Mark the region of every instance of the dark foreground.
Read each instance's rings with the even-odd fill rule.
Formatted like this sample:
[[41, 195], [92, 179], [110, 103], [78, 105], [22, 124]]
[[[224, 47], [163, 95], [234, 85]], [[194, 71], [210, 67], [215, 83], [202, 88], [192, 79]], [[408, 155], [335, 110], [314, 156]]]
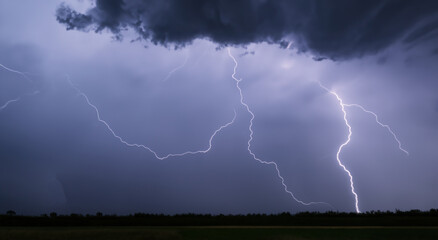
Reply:
[[438, 239], [438, 210], [432, 209], [424, 212], [418, 210], [389, 212], [345, 213], [332, 212], [322, 213], [313, 213], [307, 212], [295, 214], [285, 213], [268, 215], [264, 214], [234, 215], [184, 214], [178, 215], [144, 214], [140, 213], [126, 216], [106, 215], [99, 213], [92, 215], [73, 214], [69, 215], [58, 215], [54, 213], [38, 216], [21, 216], [10, 210], [6, 215], [0, 215], [0, 240], [52, 240], [56, 239], [77, 240], [103, 239], [107, 240], [124, 239], [136, 240], [141, 239], [163, 240], [172, 239], [180, 240], [189, 239], [274, 239], [284, 240], [293, 239], [297, 240], [308, 239], [413, 239]]
[[438, 227], [333, 227], [335, 226], [327, 227], [284, 227], [266, 226], [249, 227], [241, 226], [237, 227], [225, 226], [212, 226], [208, 227], [0, 227], [0, 239], [5, 240], [53, 240], [57, 239], [74, 240], [98, 240], [102, 239], [109, 240], [119, 240], [124, 239], [137, 240], [144, 239], [163, 240], [174, 239], [178, 240], [191, 239], [225, 239], [229, 240], [238, 239], [263, 239], [284, 240], [293, 239], [297, 240], [312, 239], [418, 239], [438, 239]]

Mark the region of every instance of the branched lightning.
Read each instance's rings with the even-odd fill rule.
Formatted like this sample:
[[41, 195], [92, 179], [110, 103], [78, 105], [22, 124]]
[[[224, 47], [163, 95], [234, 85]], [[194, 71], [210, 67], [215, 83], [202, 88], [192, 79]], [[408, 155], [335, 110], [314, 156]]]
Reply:
[[67, 76], [68, 81], [70, 85], [74, 88], [79, 95], [82, 96], [90, 107], [93, 108], [96, 114], [98, 121], [105, 125], [105, 126], [111, 134], [123, 144], [129, 147], [135, 147], [144, 149], [150, 152], [159, 160], [164, 160], [171, 157], [180, 157], [185, 155], [204, 154], [208, 152], [212, 149], [212, 142], [215, 136], [221, 131], [225, 128], [233, 124], [236, 118], [236, 111], [234, 111], [234, 115], [233, 119], [229, 122], [221, 126], [217, 129], [214, 132], [210, 137], [209, 141], [209, 145], [206, 149], [202, 150], [194, 151], [188, 151], [181, 153], [169, 154], [162, 156], [158, 154], [151, 148], [142, 144], [132, 143], [127, 142], [121, 137], [115, 133], [115, 132], [106, 121], [101, 118], [100, 113], [97, 107], [93, 104], [92, 104], [87, 95], [83, 92], [71, 82], [70, 78]]
[[350, 183], [351, 191], [354, 196], [355, 200], [355, 208], [357, 213], [361, 213], [358, 204], [358, 196], [355, 190], [354, 186], [353, 177], [351, 173], [340, 160], [340, 154], [345, 146], [348, 145], [351, 139], [352, 132], [352, 128], [347, 119], [347, 112], [344, 107], [355, 107], [359, 108], [363, 111], [374, 116], [376, 123], [382, 127], [386, 128], [393, 137], [398, 144], [398, 148], [406, 154], [409, 155], [409, 152], [402, 147], [401, 143], [394, 132], [392, 130], [389, 125], [384, 124], [380, 122], [377, 114], [364, 108], [364, 107], [358, 104], [347, 104], [343, 102], [343, 101], [337, 93], [329, 89], [324, 86], [319, 82], [319, 86], [325, 90], [329, 93], [335, 96], [340, 106], [343, 113], [343, 118], [346, 125], [348, 129], [348, 133], [347, 140], [339, 146], [336, 157], [338, 163], [348, 175], [350, 179]]
[[[388, 124], [384, 124], [380, 121], [378, 116], [375, 112], [368, 110], [361, 105], [357, 104], [346, 104], [338, 94], [319, 83], [320, 87], [332, 95], [336, 97], [343, 115], [343, 119], [348, 131], [347, 139], [339, 146], [336, 155], [336, 159], [338, 164], [349, 177], [351, 191], [355, 200], [355, 209], [357, 213], [361, 213], [359, 206], [359, 199], [354, 184], [353, 176], [341, 160], [341, 154], [344, 148], [350, 143], [352, 134], [352, 128], [348, 121], [346, 107], [355, 107], [360, 109], [364, 112], [373, 115], [377, 124], [386, 129], [391, 134], [398, 145], [399, 150], [409, 156], [409, 152], [403, 148], [401, 143], [397, 136]], [[163, 160], [173, 157], [181, 157], [187, 155], [204, 154], [209, 152], [212, 149], [214, 137], [223, 130], [233, 124], [236, 118], [237, 114], [235, 109], [232, 120], [221, 126], [214, 131], [210, 137], [208, 143], [208, 147], [204, 149], [193, 151], [188, 151], [180, 153], [173, 153], [162, 155], [159, 154], [151, 148], [145, 145], [136, 143], [130, 143], [117, 134], [106, 121], [102, 119], [98, 108], [91, 102], [87, 95], [74, 85], [67, 75], [68, 82], [71, 86], [85, 101], [94, 111], [99, 122], [103, 124], [110, 133], [115, 138], [121, 143], [129, 147], [137, 147], [148, 151], [153, 154], [156, 159]], [[233, 60], [234, 64], [233, 72], [231, 76], [235, 83], [240, 96], [240, 103], [251, 116], [249, 122], [248, 128], [249, 132], [249, 138], [247, 142], [247, 150], [253, 159], [262, 164], [274, 166], [277, 176], [280, 180], [284, 190], [288, 194], [297, 202], [303, 205], [307, 206], [315, 204], [324, 204], [333, 208], [330, 204], [323, 202], [305, 202], [296, 197], [293, 192], [289, 190], [284, 178], [281, 174], [278, 164], [273, 161], [266, 161], [258, 158], [251, 148], [254, 133], [253, 126], [255, 115], [245, 101], [240, 83], [243, 80], [236, 77], [238, 65], [236, 58], [232, 54], [230, 48], [228, 48], [228, 55]], [[14, 99], [9, 100], [0, 107], [1, 112], [11, 104], [20, 100], [25, 96], [30, 96], [38, 94], [39, 90], [29, 94], [24, 94]], [[0, 63], [0, 67], [10, 72], [20, 75], [27, 80], [31, 81], [27, 73], [12, 69]], [[177, 71], [184, 67], [188, 60], [188, 56], [182, 64], [171, 70], [162, 81], [167, 81]], [[291, 48], [292, 42], [287, 45], [287, 49]]]
[[177, 71], [184, 67], [187, 62], [188, 58], [188, 56], [187, 56], [184, 61], [183, 64], [180, 65], [175, 68], [168, 73], [167, 76], [161, 81], [166, 81]]
[[358, 195], [355, 190], [354, 185], [353, 177], [351, 173], [341, 161], [340, 159], [340, 155], [344, 147], [349, 144], [350, 140], [351, 142], [352, 129], [347, 119], [347, 113], [343, 101], [336, 92], [330, 90], [324, 86], [320, 83], [319, 82], [320, 87], [324, 89], [331, 94], [335, 96], [340, 106], [343, 113], [343, 117], [345, 124], [346, 125], [348, 129], [348, 133], [347, 140], [339, 146], [336, 156], [337, 161], [339, 165], [348, 175], [350, 180], [350, 185], [351, 191], [354, 196], [355, 200], [355, 208], [357, 213], [360, 213]]
[[[24, 94], [14, 99], [9, 100], [4, 104], [1, 106], [0, 107], [0, 111], [1, 111], [8, 107], [10, 104], [21, 100], [23, 96], [30, 96], [35, 95], [39, 93], [39, 91], [34, 91], [33, 93], [29, 94]], [[6, 70], [10, 72], [18, 74], [25, 78], [26, 80], [31, 81], [30, 79], [25, 72], [23, 72], [9, 68], [2, 64], [0, 64], [0, 68], [1, 67]]]
[[344, 104], [344, 106], [349, 107], [356, 107], [361, 109], [361, 110], [374, 116], [376, 123], [380, 125], [382, 127], [387, 129], [389, 133], [393, 136], [394, 140], [397, 142], [398, 146], [399, 149], [407, 155], [409, 155], [409, 152], [405, 149], [403, 148], [401, 143], [397, 136], [396, 135], [392, 130], [389, 125], [381, 123], [379, 120], [378, 115], [375, 113], [366, 109], [362, 106], [358, 104]]
[[254, 159], [260, 163], [268, 165], [273, 165], [275, 168], [278, 177], [281, 181], [285, 192], [289, 194], [295, 201], [303, 205], [324, 204], [329, 206], [333, 208], [330, 204], [323, 202], [305, 202], [299, 199], [290, 191], [285, 183], [285, 181], [281, 174], [278, 166], [276, 162], [270, 161], [265, 161], [257, 157], [251, 149], [251, 143], [253, 139], [253, 131], [252, 127], [255, 116], [248, 105], [244, 100], [243, 94], [239, 84], [243, 80], [236, 78], [236, 72], [238, 65], [238, 63], [234, 56], [231, 53], [231, 51], [228, 47], [228, 54], [230, 58], [234, 61], [234, 67], [232, 77], [236, 83], [236, 88], [238, 89], [240, 96], [240, 102], [242, 106], [244, 106], [247, 111], [251, 116], [248, 129], [250, 133], [248, 142], [247, 143], [247, 149], [249, 153]]

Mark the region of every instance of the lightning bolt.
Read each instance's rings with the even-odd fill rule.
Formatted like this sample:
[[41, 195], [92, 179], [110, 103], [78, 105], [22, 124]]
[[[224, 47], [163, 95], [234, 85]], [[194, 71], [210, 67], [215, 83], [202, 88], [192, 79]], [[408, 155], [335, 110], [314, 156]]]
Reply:
[[179, 66], [170, 71], [164, 79], [162, 80], [163, 82], [168, 80], [173, 74], [174, 73], [179, 70], [185, 66], [188, 60], [188, 56], [187, 56], [184, 61], [183, 64], [182, 64]]
[[403, 152], [407, 155], [409, 155], [409, 152], [405, 149], [402, 146], [401, 142], [398, 138], [397, 136], [390, 127], [390, 126], [379, 121], [378, 115], [375, 113], [366, 109], [362, 106], [358, 104], [344, 104], [344, 106], [349, 107], [356, 107], [362, 110], [364, 112], [373, 115], [377, 124], [378, 124], [382, 127], [387, 129], [389, 133], [393, 136], [394, 140], [397, 142], [399, 150]]
[[[21, 100], [23, 96], [30, 96], [35, 95], [39, 93], [39, 91], [34, 91], [33, 93], [29, 94], [24, 94], [14, 99], [8, 100], [5, 104], [0, 107], [0, 111], [1, 111], [8, 107], [10, 104]], [[31, 80], [27, 75], [25, 72], [23, 72], [9, 68], [2, 64], [0, 64], [0, 67], [10, 72], [18, 74], [25, 78], [26, 80], [31, 81]]]
[[232, 77], [236, 83], [236, 88], [238, 89], [240, 96], [240, 103], [247, 111], [251, 116], [248, 129], [250, 133], [248, 142], [247, 143], [247, 149], [249, 153], [253, 158], [255, 160], [262, 164], [270, 165], [274, 166], [275, 170], [276, 170], [277, 176], [280, 180], [285, 192], [291, 196], [295, 201], [303, 205], [307, 206], [315, 204], [324, 204], [329, 206], [333, 208], [330, 204], [323, 202], [305, 202], [297, 198], [288, 188], [276, 162], [270, 161], [265, 161], [257, 157], [251, 149], [251, 143], [253, 139], [253, 135], [254, 133], [252, 128], [255, 115], [251, 110], [249, 106], [244, 100], [243, 94], [240, 85], [241, 79], [236, 78], [236, 74], [238, 63], [234, 56], [231, 53], [230, 47], [228, 50], [228, 54], [230, 58], [234, 61], [234, 65]]
[[33, 93], [29, 94], [24, 94], [21, 96], [17, 98], [7, 101], [4, 105], [0, 106], [0, 111], [1, 111], [8, 107], [9, 104], [10, 106], [10, 104], [21, 100], [22, 98], [22, 96], [31, 96], [35, 95], [39, 93], [39, 91], [34, 91]]
[[343, 117], [346, 127], [347, 125], [348, 131], [347, 140], [340, 145], [336, 154], [336, 158], [339, 166], [348, 174], [350, 181], [350, 185], [351, 191], [354, 196], [355, 200], [355, 208], [357, 213], [360, 213], [358, 195], [355, 190], [354, 185], [353, 177], [351, 173], [341, 161], [340, 159], [340, 155], [343, 149], [346, 145], [348, 145], [351, 140], [352, 130], [352, 128], [347, 119], [347, 113], [345, 109], [345, 105], [342, 100], [336, 92], [330, 90], [324, 86], [320, 83], [319, 82], [320, 87], [327, 91], [329, 93], [335, 96], [340, 106], [343, 113]]
[[393, 137], [398, 144], [398, 148], [403, 152], [409, 156], [409, 152], [402, 147], [401, 143], [396, 135], [392, 130], [389, 125], [384, 124], [380, 122], [377, 114], [364, 108], [364, 107], [358, 104], [348, 104], [344, 103], [340, 96], [335, 92], [329, 89], [324, 86], [319, 82], [319, 86], [325, 90], [329, 93], [335, 96], [340, 106], [343, 113], [343, 117], [345, 125], [347, 126], [348, 130], [347, 140], [339, 146], [336, 156], [337, 161], [339, 165], [348, 175], [350, 180], [350, 185], [351, 191], [354, 196], [355, 200], [355, 208], [357, 213], [360, 213], [358, 195], [355, 190], [354, 185], [353, 177], [351, 173], [340, 160], [340, 155], [344, 147], [349, 144], [351, 140], [352, 128], [347, 119], [347, 112], [344, 107], [356, 107], [360, 109], [366, 113], [373, 115], [377, 124], [378, 124], [382, 127], [386, 128]]
[[6, 65], [0, 64], [0, 68], [1, 67], [6, 70], [20, 75], [26, 79], [26, 80], [31, 81], [31, 80], [27, 75], [25, 72], [23, 72], [16, 70], [10, 68], [5, 66]]
[[0, 107], [0, 111], [2, 111], [4, 109], [10, 104], [14, 102], [16, 102], [20, 100], [21, 98], [22, 97], [18, 97], [18, 98], [7, 101], [5, 104]]
[[70, 85], [75, 89], [78, 94], [84, 98], [86, 102], [90, 107], [94, 109], [97, 118], [99, 122], [100, 122], [104, 125], [114, 138], [118, 139], [121, 143], [129, 147], [135, 147], [144, 149], [150, 152], [159, 160], [164, 160], [171, 157], [179, 157], [187, 155], [204, 154], [208, 152], [212, 149], [212, 142], [215, 136], [224, 129], [233, 124], [236, 118], [236, 111], [234, 111], [234, 115], [233, 119], [229, 122], [221, 126], [213, 132], [209, 139], [209, 144], [207, 148], [203, 150], [193, 151], [188, 151], [181, 153], [177, 153], [169, 154], [161, 156], [151, 148], [142, 144], [130, 143], [125, 140], [116, 133], [106, 121], [101, 118], [100, 113], [97, 107], [93, 104], [92, 104], [87, 95], [74, 85], [67, 75], [67, 79]]

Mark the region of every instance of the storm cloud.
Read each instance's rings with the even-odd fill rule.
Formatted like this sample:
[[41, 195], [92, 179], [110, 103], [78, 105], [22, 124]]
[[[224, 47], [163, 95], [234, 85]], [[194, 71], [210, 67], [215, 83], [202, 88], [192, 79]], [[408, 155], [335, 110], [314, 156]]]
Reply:
[[310, 52], [318, 59], [328, 58], [335, 60], [354, 58], [375, 53], [399, 42], [412, 45], [434, 36], [438, 33], [438, 1], [396, 1], [386, 0], [358, 1], [342, 0], [326, 2], [310, 0], [280, 0], [272, 1], [258, 0], [254, 1], [242, 0], [233, 1], [213, 0], [190, 0], [186, 1], [170, 0], [96, 0], [95, 6], [84, 13], [79, 13], [64, 3], [57, 10], [57, 20], [67, 26], [68, 30], [75, 29], [85, 31], [93, 30], [99, 32], [106, 29], [112, 32], [117, 39], [122, 39], [124, 30], [132, 29], [139, 34], [140, 38], [159, 45], [181, 47], [191, 43], [194, 39], [207, 39], [222, 46], [233, 45], [245, 45], [264, 42], [278, 44], [284, 48], [290, 43], [301, 52]]

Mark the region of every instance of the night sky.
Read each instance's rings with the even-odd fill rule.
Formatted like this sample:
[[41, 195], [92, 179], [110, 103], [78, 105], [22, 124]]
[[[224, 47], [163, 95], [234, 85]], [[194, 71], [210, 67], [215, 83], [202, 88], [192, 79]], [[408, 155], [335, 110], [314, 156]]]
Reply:
[[[87, 213], [128, 214], [138, 212], [174, 214], [189, 213], [235, 214], [316, 211], [426, 210], [438, 206], [438, 1], [264, 0], [74, 0], [68, 1], [0, 0], [0, 214], [12, 209], [19, 214], [66, 213]], [[353, 194], [348, 171], [353, 178]], [[356, 210], [354, 192], [359, 198]]]

